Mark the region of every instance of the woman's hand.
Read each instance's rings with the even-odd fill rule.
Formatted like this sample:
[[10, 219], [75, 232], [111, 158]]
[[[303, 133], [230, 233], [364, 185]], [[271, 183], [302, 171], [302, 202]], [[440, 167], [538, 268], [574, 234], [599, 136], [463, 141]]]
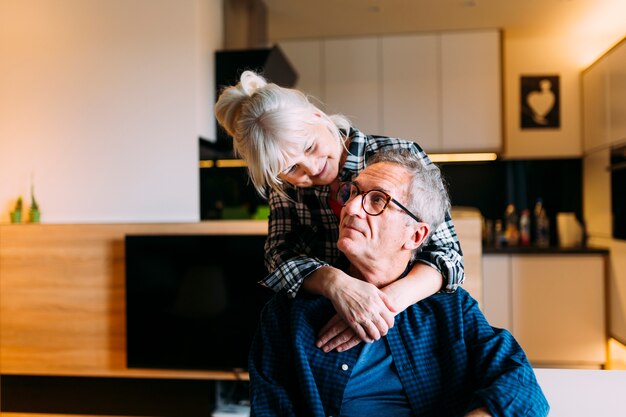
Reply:
[[[372, 284], [354, 278], [335, 268], [325, 267], [319, 269], [304, 280], [304, 287], [311, 292], [324, 295], [332, 301], [338, 314], [331, 319], [320, 331], [316, 345], [326, 352], [333, 350], [344, 351], [356, 346], [362, 341], [370, 342], [386, 335], [389, 328], [393, 327], [395, 315], [404, 310], [409, 306], [435, 293], [442, 286], [442, 275], [426, 264], [417, 263], [405, 277], [379, 289]], [[380, 301], [387, 308], [380, 308]], [[371, 301], [369, 305], [364, 299]], [[371, 330], [372, 334], [365, 329]]]
[[[387, 334], [389, 328], [393, 326], [396, 309], [387, 296], [374, 285], [352, 277], [338, 269], [330, 267], [323, 267], [316, 271], [304, 280], [304, 286], [308, 291], [326, 296], [333, 304], [339, 317], [333, 319], [322, 329], [318, 343], [321, 347], [337, 336], [341, 337], [333, 342], [334, 347], [352, 340], [351, 346], [357, 345], [360, 340], [371, 342]], [[355, 335], [358, 340], [354, 344]]]

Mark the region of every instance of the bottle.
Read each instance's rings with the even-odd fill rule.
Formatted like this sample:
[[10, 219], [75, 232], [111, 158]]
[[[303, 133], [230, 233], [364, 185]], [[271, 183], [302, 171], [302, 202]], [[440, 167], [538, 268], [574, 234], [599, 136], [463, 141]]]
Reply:
[[530, 212], [527, 208], [521, 211], [520, 220], [520, 242], [522, 246], [529, 246], [531, 243], [531, 233], [530, 216]]
[[501, 219], [497, 219], [495, 222], [494, 231], [494, 246], [497, 248], [501, 248], [506, 242], [505, 238]]
[[519, 239], [518, 218], [516, 210], [514, 204], [510, 203], [507, 207], [505, 211], [505, 233], [506, 241], [508, 246], [517, 246]]
[[543, 205], [542, 199], [537, 199], [534, 210], [535, 222], [535, 242], [536, 246], [541, 247], [548, 247], [550, 243], [550, 229], [549, 220], [544, 206]]

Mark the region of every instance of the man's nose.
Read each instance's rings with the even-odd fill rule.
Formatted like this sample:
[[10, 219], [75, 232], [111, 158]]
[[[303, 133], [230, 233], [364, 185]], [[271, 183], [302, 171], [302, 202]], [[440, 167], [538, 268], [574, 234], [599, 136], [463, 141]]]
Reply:
[[362, 205], [362, 199], [364, 198], [363, 194], [359, 194], [355, 196], [344, 205], [344, 210], [346, 210], [346, 214], [354, 216], [360, 216], [365, 215]]

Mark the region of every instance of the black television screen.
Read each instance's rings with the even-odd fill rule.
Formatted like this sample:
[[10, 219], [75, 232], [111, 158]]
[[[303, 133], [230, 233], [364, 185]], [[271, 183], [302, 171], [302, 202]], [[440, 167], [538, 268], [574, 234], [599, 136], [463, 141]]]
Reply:
[[125, 240], [126, 276], [127, 364], [129, 368], [147, 368], [201, 370], [247, 370], [248, 350], [257, 325], [260, 311], [272, 294], [257, 283], [267, 274], [263, 261], [264, 235], [127, 235]]

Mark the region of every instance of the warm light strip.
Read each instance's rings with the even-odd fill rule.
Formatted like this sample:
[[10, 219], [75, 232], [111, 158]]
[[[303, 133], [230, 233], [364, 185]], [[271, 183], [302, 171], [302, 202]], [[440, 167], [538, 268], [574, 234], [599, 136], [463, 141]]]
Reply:
[[[497, 160], [497, 153], [459, 153], [457, 154], [429, 154], [430, 160], [436, 163], [443, 162], [467, 162], [490, 161]], [[246, 167], [247, 165], [244, 160], [238, 159], [221, 159], [217, 160], [200, 160], [200, 168], [210, 168], [214, 167], [223, 168], [233, 168]]]
[[224, 160], [217, 160], [217, 165], [215, 165], [219, 168], [229, 168], [242, 167], [246, 167], [247, 165], [244, 160], [238, 159], [226, 159]]
[[218, 160], [201, 160], [199, 164], [200, 168], [210, 168], [214, 167], [223, 168], [231, 168], [246, 167], [247, 165], [244, 160], [238, 159], [222, 159]]
[[497, 153], [457, 153], [455, 154], [429, 154], [429, 158], [435, 163], [444, 162], [469, 162], [488, 161], [492, 161], [497, 159]]

